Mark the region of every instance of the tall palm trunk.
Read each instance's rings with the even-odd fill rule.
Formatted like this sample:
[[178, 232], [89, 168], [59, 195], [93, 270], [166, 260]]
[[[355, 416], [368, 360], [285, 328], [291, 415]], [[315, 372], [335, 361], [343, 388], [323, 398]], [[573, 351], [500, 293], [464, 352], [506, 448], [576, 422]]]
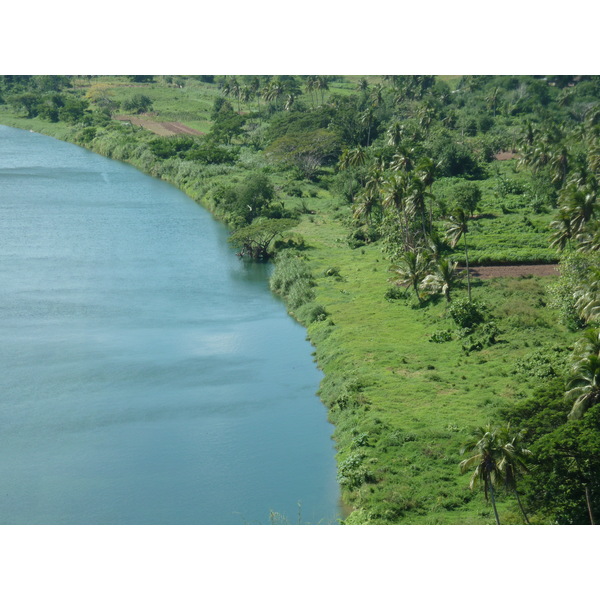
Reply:
[[464, 238], [465, 251], [466, 265], [467, 278], [468, 294], [469, 302], [471, 302], [471, 291], [470, 278], [469, 267], [468, 256], [467, 241], [467, 237], [466, 232], [463, 234]]
[[491, 499], [497, 525], [501, 525], [500, 521], [496, 506], [494, 488], [490, 478], [488, 477], [488, 482], [490, 491]]
[[589, 489], [589, 487], [586, 483], [585, 488], [586, 503], [590, 520], [591, 525], [595, 525], [594, 515], [593, 514], [591, 504], [591, 497]]
[[519, 507], [524, 517], [526, 524], [530, 525], [527, 515], [521, 502], [520, 498], [515, 485], [514, 491]]

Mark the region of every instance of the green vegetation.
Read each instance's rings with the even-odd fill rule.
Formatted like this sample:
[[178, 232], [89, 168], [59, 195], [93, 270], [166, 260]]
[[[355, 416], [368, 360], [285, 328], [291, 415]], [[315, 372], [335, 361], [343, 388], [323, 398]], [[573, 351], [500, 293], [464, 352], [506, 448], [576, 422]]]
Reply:
[[[600, 280], [598, 208], [600, 78], [594, 76], [334, 77], [295, 76], [15, 77], [0, 78], [0, 122], [48, 133], [133, 165], [180, 188], [230, 226], [232, 247], [246, 259], [275, 261], [271, 289], [283, 297], [291, 314], [305, 326], [324, 376], [319, 394], [335, 427], [339, 479], [345, 504], [351, 507], [345, 523], [473, 523], [594, 523], [600, 507], [600, 378]], [[560, 278], [529, 276], [483, 279], [471, 276], [466, 266], [558, 263]], [[149, 130], [152, 123], [177, 121], [204, 134], [161, 137]], [[139, 111], [141, 121], [120, 121]]]

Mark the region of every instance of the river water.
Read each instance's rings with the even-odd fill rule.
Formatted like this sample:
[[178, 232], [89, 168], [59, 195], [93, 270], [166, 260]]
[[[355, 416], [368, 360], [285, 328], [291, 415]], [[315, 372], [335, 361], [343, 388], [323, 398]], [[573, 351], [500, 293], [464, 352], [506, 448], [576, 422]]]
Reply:
[[203, 524], [334, 523], [340, 512], [331, 427], [325, 409], [315, 395], [321, 378], [302, 328], [287, 315], [284, 306], [268, 289], [269, 266], [243, 264], [226, 244], [227, 230], [179, 190], [126, 165], [42, 135], [0, 126], [0, 522], [7, 524]]

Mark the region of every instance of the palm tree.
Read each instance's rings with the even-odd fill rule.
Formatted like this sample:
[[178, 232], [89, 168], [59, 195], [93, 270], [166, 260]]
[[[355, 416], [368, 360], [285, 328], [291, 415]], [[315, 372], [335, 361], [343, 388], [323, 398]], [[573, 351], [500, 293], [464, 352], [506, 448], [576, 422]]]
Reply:
[[362, 113], [359, 117], [359, 122], [364, 125], [366, 125], [368, 129], [367, 134], [367, 146], [371, 145], [370, 144], [371, 129], [374, 116], [372, 107], [368, 109]]
[[471, 302], [471, 293], [470, 278], [468, 258], [468, 247], [467, 242], [468, 224], [469, 216], [463, 209], [459, 208], [449, 218], [449, 223], [446, 232], [446, 236], [453, 249], [456, 245], [463, 236], [466, 262], [467, 284], [469, 302]]
[[287, 111], [289, 111], [295, 102], [296, 96], [291, 93], [287, 95], [286, 102], [284, 108]]
[[312, 107], [314, 108], [315, 104], [313, 96], [313, 92], [315, 91], [316, 87], [316, 77], [311, 75], [306, 78], [305, 87], [305, 91], [309, 93], [310, 93]]
[[522, 443], [525, 432], [522, 430], [513, 432], [510, 423], [500, 428], [498, 433], [501, 441], [501, 458], [498, 464], [498, 468], [503, 477], [505, 486], [509, 490], [513, 492], [526, 523], [530, 524], [529, 520], [521, 501], [517, 488], [517, 479], [518, 475], [528, 471], [526, 461], [532, 454], [530, 450], [524, 447]]
[[431, 228], [431, 223], [427, 220], [426, 199], [432, 196], [426, 189], [425, 185], [422, 180], [415, 176], [411, 176], [409, 181], [408, 196], [410, 211], [410, 215], [413, 219], [418, 215], [421, 221], [421, 227], [423, 232], [423, 236], [426, 237]]
[[569, 167], [569, 163], [570, 159], [568, 151], [566, 147], [563, 145], [550, 154], [549, 163], [552, 173], [552, 181], [559, 189], [563, 185], [566, 179]]
[[369, 88], [369, 84], [367, 79], [363, 77], [359, 81], [356, 87], [357, 91], [359, 91], [365, 93], [367, 92]]
[[571, 358], [569, 372], [566, 387], [565, 398], [574, 403], [568, 417], [572, 420], [577, 420], [582, 418], [585, 411], [600, 401], [600, 329], [592, 328], [587, 330], [575, 349]]
[[360, 194], [356, 198], [357, 201], [354, 210], [353, 215], [356, 220], [360, 222], [363, 221], [370, 225], [372, 221], [372, 215], [379, 205], [379, 194], [373, 188], [364, 188]]
[[423, 183], [425, 187], [429, 189], [429, 220], [430, 224], [433, 223], [433, 206], [434, 196], [432, 193], [432, 186], [435, 179], [436, 167], [437, 169], [435, 162], [430, 157], [423, 157], [416, 166], [416, 177]]
[[316, 78], [315, 89], [321, 91], [321, 104], [325, 103], [324, 102], [324, 93], [329, 89], [327, 76], [321, 75]]
[[416, 251], [408, 251], [402, 254], [399, 264], [393, 267], [394, 272], [401, 277], [393, 282], [398, 285], [412, 286], [417, 298], [419, 305], [423, 304], [419, 289], [422, 282], [428, 273], [430, 268], [430, 261], [428, 256], [422, 251]]
[[283, 93], [283, 88], [280, 82], [273, 80], [268, 83], [268, 84], [264, 90], [263, 95], [266, 101], [276, 103]]
[[393, 156], [390, 164], [390, 168], [395, 171], [399, 171], [410, 172], [414, 167], [414, 158], [415, 148], [409, 148], [405, 146], [400, 146], [397, 151]]
[[497, 86], [485, 99], [487, 103], [489, 108], [493, 111], [493, 115], [495, 118], [500, 92], [500, 90]]
[[584, 188], [575, 188], [569, 185], [562, 195], [562, 197], [565, 201], [564, 208], [570, 215], [572, 228], [575, 233], [582, 232], [586, 224], [593, 218], [597, 208], [597, 199], [596, 194]]
[[449, 304], [451, 300], [450, 293], [451, 289], [456, 286], [457, 283], [462, 276], [462, 273], [458, 271], [458, 263], [445, 259], [439, 258], [434, 264], [435, 271], [424, 278], [423, 283], [423, 287], [434, 290], [443, 294]]
[[381, 83], [376, 84], [371, 92], [370, 98], [372, 107], [377, 108], [385, 105], [384, 97], [383, 92], [384, 89]]
[[349, 167], [364, 165], [366, 161], [366, 153], [363, 147], [358, 147], [353, 149], [344, 149], [340, 157], [339, 162], [339, 168], [343, 170]]
[[561, 208], [558, 213], [556, 219], [550, 223], [550, 227], [553, 231], [549, 239], [551, 247], [555, 247], [562, 251], [568, 244], [569, 246], [573, 235], [571, 216], [567, 210]]
[[498, 437], [497, 432], [489, 423], [486, 427], [478, 427], [473, 433], [472, 437], [460, 451], [461, 455], [469, 452], [473, 452], [472, 456], [460, 462], [461, 474], [474, 468], [469, 486], [472, 490], [478, 482], [484, 485], [484, 494], [487, 502], [489, 493], [491, 500], [497, 525], [501, 525], [496, 505], [494, 484], [502, 480], [498, 464], [501, 457], [501, 442]]
[[403, 127], [401, 123], [397, 121], [393, 122], [387, 130], [388, 140], [388, 144], [394, 146], [398, 146], [402, 140], [403, 131]]

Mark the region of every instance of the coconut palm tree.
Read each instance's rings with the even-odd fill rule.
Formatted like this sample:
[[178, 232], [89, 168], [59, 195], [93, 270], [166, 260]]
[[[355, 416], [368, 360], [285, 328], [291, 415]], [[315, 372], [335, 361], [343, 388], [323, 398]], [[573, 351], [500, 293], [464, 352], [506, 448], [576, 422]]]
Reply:
[[495, 87], [485, 99], [489, 109], [493, 111], [493, 116], [496, 117], [496, 110], [498, 106], [499, 102], [500, 92], [500, 88]]
[[403, 134], [403, 126], [400, 122], [396, 121], [390, 125], [387, 131], [388, 140], [388, 144], [393, 146], [397, 146], [401, 143]]
[[375, 189], [371, 188], [364, 188], [357, 197], [353, 213], [353, 217], [360, 222], [365, 222], [370, 225], [372, 221], [372, 216], [373, 214], [379, 206], [379, 195]]
[[452, 248], [454, 248], [462, 236], [464, 243], [467, 278], [468, 298], [471, 303], [471, 293], [470, 278], [468, 256], [468, 248], [467, 239], [469, 215], [462, 209], [458, 208], [453, 215], [449, 217], [448, 227], [446, 231], [446, 236]]
[[424, 238], [426, 237], [431, 228], [431, 223], [427, 220], [426, 200], [432, 196], [426, 189], [424, 182], [416, 176], [411, 176], [409, 181], [408, 196], [410, 211], [410, 215], [413, 219], [418, 216], [420, 220]]
[[461, 461], [460, 466], [461, 474], [470, 471], [474, 466], [469, 486], [471, 490], [479, 483], [483, 484], [486, 501], [491, 499], [497, 525], [501, 525], [496, 505], [494, 485], [502, 481], [501, 473], [498, 464], [501, 459], [501, 449], [502, 443], [495, 429], [489, 424], [485, 427], [478, 427], [473, 433], [471, 438], [460, 451], [461, 455], [469, 452], [473, 453], [470, 457]]
[[385, 106], [384, 95], [384, 91], [383, 93], [384, 88], [382, 84], [378, 83], [374, 87], [371, 92], [370, 96], [371, 104], [373, 108], [377, 108]]
[[593, 191], [586, 188], [579, 188], [573, 185], [569, 185], [560, 193], [560, 199], [563, 203], [561, 209], [570, 216], [571, 228], [574, 234], [582, 233], [586, 225], [595, 215], [597, 208], [597, 196]]
[[390, 163], [390, 168], [395, 171], [401, 171], [408, 172], [413, 170], [415, 164], [414, 160], [415, 148], [404, 146], [399, 146], [396, 153], [394, 154]]
[[550, 153], [549, 161], [549, 165], [551, 169], [552, 181], [558, 188], [562, 187], [567, 177], [570, 161], [570, 157], [566, 146], [562, 145], [558, 148]]
[[576, 347], [571, 357], [569, 371], [566, 386], [565, 398], [574, 403], [568, 417], [572, 420], [581, 419], [586, 410], [600, 401], [600, 328], [589, 328]]
[[309, 93], [311, 98], [311, 103], [314, 110], [315, 104], [313, 94], [316, 88], [316, 77], [311, 75], [306, 78], [305, 87], [305, 91]]
[[434, 272], [426, 276], [422, 283], [423, 287], [443, 294], [449, 304], [451, 300], [450, 291], [454, 288], [464, 273], [458, 271], [458, 263], [446, 259], [440, 258], [434, 264]]
[[423, 281], [430, 269], [430, 262], [429, 258], [424, 251], [409, 251], [405, 252], [401, 255], [399, 264], [394, 266], [393, 271], [399, 276], [398, 280], [394, 278], [394, 284], [399, 285], [412, 286], [420, 306], [423, 301], [419, 289]]
[[291, 93], [287, 95], [286, 102], [284, 106], [284, 110], [289, 111], [295, 103], [296, 97], [294, 94]]
[[340, 169], [344, 170], [350, 167], [364, 165], [366, 161], [366, 153], [364, 149], [365, 148], [359, 147], [352, 149], [344, 149], [340, 157], [338, 164]]
[[529, 520], [518, 493], [517, 486], [517, 479], [520, 474], [528, 471], [527, 464], [527, 460], [532, 454], [530, 450], [524, 447], [523, 442], [524, 430], [514, 431], [509, 423], [499, 429], [498, 433], [500, 440], [501, 459], [498, 464], [498, 468], [503, 478], [505, 487], [509, 490], [513, 492], [526, 523], [530, 524]]
[[551, 247], [555, 247], [562, 251], [566, 246], [570, 245], [570, 241], [573, 237], [574, 233], [572, 227], [571, 216], [568, 211], [564, 209], [560, 209], [556, 219], [550, 223], [550, 227], [553, 231], [549, 238]]
[[371, 145], [370, 144], [371, 129], [374, 117], [374, 113], [372, 108], [368, 108], [367, 110], [360, 114], [359, 118], [359, 122], [367, 127], [367, 146]]
[[357, 91], [365, 93], [368, 92], [369, 86], [368, 80], [364, 77], [359, 80], [359, 81], [356, 87]]
[[316, 78], [315, 87], [316, 90], [320, 91], [321, 95], [321, 104], [325, 103], [324, 102], [324, 96], [325, 92], [329, 89], [327, 76], [321, 75]]

